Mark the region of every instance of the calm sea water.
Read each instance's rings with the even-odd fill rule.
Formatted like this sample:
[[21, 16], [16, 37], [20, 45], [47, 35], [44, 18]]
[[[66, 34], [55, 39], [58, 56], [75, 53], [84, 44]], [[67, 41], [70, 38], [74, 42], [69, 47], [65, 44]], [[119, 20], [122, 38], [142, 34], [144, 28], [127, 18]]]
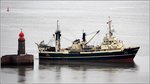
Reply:
[[[34, 54], [34, 66], [11, 66], [1, 67], [0, 75], [1, 83], [149, 83], [149, 21], [149, 1], [87, 1], [28, 1], [1, 1], [1, 35], [0, 56], [7, 54], [12, 54], [17, 53], [17, 45], [18, 35], [21, 28], [25, 34], [26, 44], [26, 52], [29, 53]], [[34, 42], [38, 43], [43, 40], [48, 43], [54, 33], [56, 29], [56, 21], [59, 20], [59, 23], [62, 34], [62, 47], [67, 47], [71, 45], [72, 41], [76, 39], [81, 37], [83, 30], [88, 34], [95, 31], [100, 30], [100, 34], [95, 37], [90, 43], [96, 45], [100, 44], [105, 34], [108, 30], [108, 27], [106, 23], [108, 20], [108, 16], [110, 16], [112, 20], [113, 28], [115, 31], [114, 35], [124, 42], [125, 46], [141, 46], [135, 58], [133, 63], [83, 63], [73, 62], [69, 63], [44, 61], [45, 62], [39, 61], [38, 56], [38, 49]], [[87, 38], [88, 40], [93, 35], [88, 35]], [[55, 45], [52, 41], [50, 45]], [[7, 12], [7, 8], [9, 8], [9, 12]]]

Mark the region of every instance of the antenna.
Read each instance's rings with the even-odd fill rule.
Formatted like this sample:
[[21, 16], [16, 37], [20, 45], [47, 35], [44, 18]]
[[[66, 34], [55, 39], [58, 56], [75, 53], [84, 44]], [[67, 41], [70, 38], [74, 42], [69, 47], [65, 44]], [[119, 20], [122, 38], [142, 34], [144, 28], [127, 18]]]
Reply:
[[59, 30], [59, 20], [57, 20], [57, 30]]
[[84, 33], [84, 29], [83, 28], [82, 33]]
[[24, 29], [20, 28], [21, 31]]

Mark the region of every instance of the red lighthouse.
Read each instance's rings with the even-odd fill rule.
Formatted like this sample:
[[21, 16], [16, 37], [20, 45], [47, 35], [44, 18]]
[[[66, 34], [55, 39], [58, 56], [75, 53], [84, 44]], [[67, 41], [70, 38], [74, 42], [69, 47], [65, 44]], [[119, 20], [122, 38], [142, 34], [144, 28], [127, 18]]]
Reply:
[[2, 56], [1, 60], [1, 64], [3, 65], [7, 64], [5, 65], [10, 64], [8, 65], [12, 64], [16, 64], [14, 65], [18, 64], [16, 65], [21, 64], [33, 64], [34, 60], [34, 58], [32, 54], [26, 54], [25, 49], [25, 43], [24, 32], [23, 34], [22, 29], [20, 33], [19, 32], [18, 45], [18, 53], [17, 54], [13, 54], [7, 55]]
[[23, 34], [22, 29], [19, 35], [18, 44], [18, 55], [25, 55], [25, 43], [24, 32]]

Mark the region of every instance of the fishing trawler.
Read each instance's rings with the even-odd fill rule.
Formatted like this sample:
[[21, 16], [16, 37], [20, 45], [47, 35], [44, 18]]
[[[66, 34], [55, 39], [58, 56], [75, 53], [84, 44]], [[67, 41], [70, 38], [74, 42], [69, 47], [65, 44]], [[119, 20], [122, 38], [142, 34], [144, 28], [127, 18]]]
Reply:
[[44, 43], [44, 41], [43, 40], [40, 44], [36, 43], [38, 47], [39, 53], [39, 59], [57, 60], [61, 60], [78, 61], [95, 61], [112, 62], [128, 62], [133, 61], [134, 58], [140, 47], [139, 46], [133, 47], [125, 47], [123, 43], [124, 42], [120, 40], [113, 35], [113, 30], [111, 29], [112, 25], [111, 27], [112, 19], [111, 21], [110, 17], [107, 23], [109, 28], [108, 33], [105, 34], [107, 35], [103, 38], [103, 42], [98, 45], [99, 46], [89, 45], [89, 42], [101, 31], [99, 30], [97, 31], [91, 39], [87, 41], [86, 38], [86, 34], [84, 31], [82, 37], [82, 41], [79, 40], [81, 39], [77, 39], [73, 41], [71, 46], [67, 48], [61, 48], [61, 32], [59, 28], [58, 19], [57, 22], [57, 29], [55, 33], [56, 34], [53, 34], [55, 41], [55, 46], [50, 46]]

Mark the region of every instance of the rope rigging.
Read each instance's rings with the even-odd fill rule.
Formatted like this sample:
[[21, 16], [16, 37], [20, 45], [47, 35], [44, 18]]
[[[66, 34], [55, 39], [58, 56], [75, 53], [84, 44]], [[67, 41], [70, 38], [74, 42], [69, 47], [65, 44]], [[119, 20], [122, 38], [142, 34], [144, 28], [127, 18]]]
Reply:
[[48, 45], [53, 42], [55, 41], [54, 36], [52, 37], [51, 38], [47, 44]]
[[62, 38], [70, 42], [71, 42], [73, 41], [67, 38], [62, 36]]

